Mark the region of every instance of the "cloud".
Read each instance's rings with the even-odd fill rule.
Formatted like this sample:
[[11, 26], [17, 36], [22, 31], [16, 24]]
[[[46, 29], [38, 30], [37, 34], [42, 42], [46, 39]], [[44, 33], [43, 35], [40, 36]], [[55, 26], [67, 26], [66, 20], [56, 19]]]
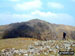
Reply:
[[26, 17], [29, 17], [25, 14], [26, 15], [22, 14], [13, 14], [7, 13], [9, 14], [0, 14], [0, 25], [8, 24], [18, 22], [26, 21], [27, 20]]
[[53, 23], [60, 24], [71, 25], [75, 26], [74, 23], [75, 25], [75, 21], [74, 17], [66, 13], [59, 13], [47, 12], [42, 12], [37, 10], [37, 11], [32, 12], [30, 15], [31, 17], [29, 18], [39, 18], [46, 21]]
[[53, 23], [60, 24], [71, 25], [75, 26], [74, 23], [75, 25], [75, 21], [74, 17], [68, 14], [64, 13], [60, 13], [46, 12], [42, 12], [38, 10], [36, 11], [34, 11], [29, 14], [0, 14], [0, 21], [3, 23], [1, 20], [6, 21], [7, 21], [7, 23], [15, 22], [19, 22], [26, 21], [33, 19], [38, 18], [42, 20], [43, 20]]
[[59, 13], [47, 12], [36, 11], [32, 12], [31, 16], [32, 15], [33, 16], [35, 16], [35, 18], [40, 18], [53, 23], [62, 24], [70, 25], [75, 24], [75, 20], [74, 17], [66, 13]]
[[17, 2], [22, 0], [10, 0], [8, 1]]
[[50, 7], [56, 9], [63, 9], [64, 7], [65, 6], [60, 3], [52, 2], [48, 2], [48, 7]]
[[41, 18], [45, 18], [43, 19], [48, 18], [46, 19], [50, 18], [53, 18], [57, 16], [55, 13], [49, 12], [42, 12], [37, 10], [37, 11], [32, 12], [31, 15], [35, 16], [39, 18], [40, 17]]
[[40, 9], [42, 5], [41, 1], [39, 0], [33, 0], [29, 2], [25, 2], [17, 4], [13, 7], [15, 8], [13, 9], [21, 11], [30, 10]]
[[73, 0], [71, 1], [75, 2], [75, 0]]

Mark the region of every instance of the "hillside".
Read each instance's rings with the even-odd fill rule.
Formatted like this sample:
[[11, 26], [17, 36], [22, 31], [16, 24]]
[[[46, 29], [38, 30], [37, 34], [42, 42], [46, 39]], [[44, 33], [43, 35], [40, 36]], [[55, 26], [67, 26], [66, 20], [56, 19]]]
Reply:
[[74, 51], [74, 54], [75, 52], [75, 39], [74, 41], [72, 40], [51, 40], [45, 41], [41, 41], [34, 39], [30, 38], [32, 39], [24, 38], [15, 38], [11, 39], [4, 39], [0, 40], [0, 56], [75, 56], [75, 54], [74, 55], [59, 55], [59, 51]]
[[74, 39], [75, 41], [75, 27], [72, 26], [62, 25], [53, 24], [43, 21], [44, 20], [34, 19], [32, 20], [31, 20], [27, 22], [15, 23], [3, 26], [0, 26], [0, 34], [1, 38], [5, 38], [3, 39], [8, 38], [14, 38], [21, 37], [30, 38], [34, 38], [42, 40], [57, 40], [62, 39], [63, 35], [63, 32], [66, 32], [67, 36], [65, 37], [68, 39]]

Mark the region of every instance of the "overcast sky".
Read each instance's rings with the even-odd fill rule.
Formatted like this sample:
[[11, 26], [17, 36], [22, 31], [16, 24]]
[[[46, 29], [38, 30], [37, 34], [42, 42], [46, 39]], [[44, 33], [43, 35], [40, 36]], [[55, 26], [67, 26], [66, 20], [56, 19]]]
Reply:
[[18, 22], [23, 22], [33, 19], [38, 18], [42, 20], [44, 20], [51, 23], [62, 24], [75, 26], [75, 0], [0, 0], [0, 25], [2, 25]]

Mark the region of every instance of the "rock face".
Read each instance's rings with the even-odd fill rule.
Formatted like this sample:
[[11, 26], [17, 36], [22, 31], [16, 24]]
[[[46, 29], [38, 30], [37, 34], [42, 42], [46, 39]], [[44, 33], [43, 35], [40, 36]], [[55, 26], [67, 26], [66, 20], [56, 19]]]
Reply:
[[67, 34], [66, 38], [69, 39], [75, 39], [75, 32], [74, 34], [75, 30], [75, 27], [62, 25], [58, 25], [49, 23], [38, 19], [34, 19], [27, 22], [17, 23], [16, 23], [8, 25], [8, 28], [7, 26], [3, 32], [3, 37], [1, 38], [11, 38], [24, 37], [29, 38], [27, 37], [32, 38], [36, 38], [42, 40], [55, 40], [62, 39], [63, 36], [63, 32], [66, 32]]

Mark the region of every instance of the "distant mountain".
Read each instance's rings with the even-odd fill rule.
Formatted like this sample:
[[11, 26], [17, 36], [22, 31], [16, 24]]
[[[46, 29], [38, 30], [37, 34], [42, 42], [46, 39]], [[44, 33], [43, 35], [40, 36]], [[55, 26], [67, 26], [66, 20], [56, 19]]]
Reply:
[[3, 26], [0, 26], [0, 33], [1, 37], [5, 39], [6, 38], [15, 38], [19, 37], [32, 38], [36, 38], [42, 40], [58, 40], [62, 39], [63, 35], [63, 32], [66, 32], [67, 36], [66, 35], [66, 39], [75, 39], [75, 27], [71, 26], [61, 25], [53, 24], [46, 22], [42, 20], [36, 19], [32, 19], [34, 20], [31, 20], [27, 22], [15, 23]]

